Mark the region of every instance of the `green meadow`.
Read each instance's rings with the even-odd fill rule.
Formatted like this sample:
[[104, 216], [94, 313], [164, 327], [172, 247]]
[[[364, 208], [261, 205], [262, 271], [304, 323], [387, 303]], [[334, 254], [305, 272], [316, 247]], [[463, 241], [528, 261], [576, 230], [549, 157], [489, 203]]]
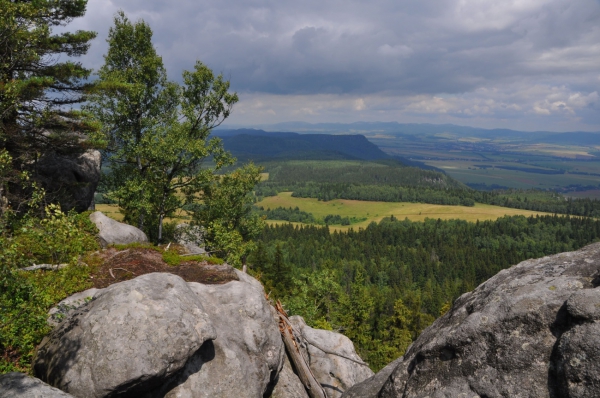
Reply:
[[[373, 221], [378, 222], [385, 217], [394, 216], [400, 219], [407, 218], [412, 221], [423, 221], [428, 218], [447, 220], [452, 219], [460, 219], [474, 222], [478, 220], [493, 220], [506, 215], [520, 215], [529, 216], [546, 213], [500, 207], [491, 205], [477, 204], [473, 207], [437, 205], [418, 203], [381, 202], [349, 200], [338, 199], [326, 202], [311, 198], [300, 198], [292, 197], [290, 192], [281, 192], [277, 196], [267, 197], [255, 205], [273, 209], [278, 207], [293, 208], [297, 207], [301, 210], [322, 218], [328, 215], [336, 215], [361, 218], [366, 218], [368, 220], [348, 226], [330, 226], [331, 230], [343, 231], [353, 228], [366, 227]], [[269, 220], [268, 224], [276, 224], [287, 223], [287, 221], [277, 221]]]

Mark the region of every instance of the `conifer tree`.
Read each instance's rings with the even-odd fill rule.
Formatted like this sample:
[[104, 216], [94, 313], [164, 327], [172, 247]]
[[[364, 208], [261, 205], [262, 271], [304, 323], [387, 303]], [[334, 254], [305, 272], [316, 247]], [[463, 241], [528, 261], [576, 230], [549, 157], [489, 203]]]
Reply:
[[80, 111], [72, 107], [84, 101], [86, 92], [90, 85], [87, 79], [91, 71], [69, 58], [85, 54], [96, 33], [89, 31], [66, 32], [59, 34], [53, 34], [53, 28], [66, 25], [75, 18], [84, 16], [88, 0], [0, 0], [0, 152], [11, 156], [11, 172], [6, 177], [9, 182], [6, 193], [16, 209], [29, 193], [21, 191], [17, 175], [26, 169], [35, 180], [37, 160], [49, 153], [61, 155], [77, 153], [99, 143], [86, 135], [97, 132], [97, 125], [93, 123]]

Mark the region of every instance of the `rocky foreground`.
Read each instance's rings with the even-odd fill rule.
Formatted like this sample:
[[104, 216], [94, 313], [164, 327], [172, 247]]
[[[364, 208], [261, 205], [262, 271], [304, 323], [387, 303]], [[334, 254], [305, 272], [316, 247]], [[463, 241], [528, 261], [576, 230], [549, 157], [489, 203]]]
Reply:
[[600, 242], [576, 251], [525, 261], [499, 273], [472, 291], [461, 296], [449, 312], [424, 331], [403, 356], [371, 378], [353, 387], [343, 394], [343, 398], [434, 397], [600, 397], [600, 273]]
[[[249, 397], [304, 398], [309, 396], [289, 360], [280, 333], [277, 313], [266, 299], [261, 284], [242, 272], [230, 270], [240, 279], [216, 285], [185, 281], [178, 276], [166, 273], [154, 273], [76, 295], [61, 303], [59, 322], [54, 310], [52, 320], [57, 325], [39, 346], [34, 368], [37, 379], [16, 373], [0, 376], [0, 396], [89, 397]], [[599, 242], [578, 251], [526, 261], [501, 272], [455, 302], [453, 308], [422, 333], [406, 354], [375, 375], [361, 362], [350, 341], [340, 334], [309, 328], [300, 317], [292, 317], [291, 323], [300, 336], [299, 348], [328, 397], [600, 397], [600, 288], [600, 246]]]

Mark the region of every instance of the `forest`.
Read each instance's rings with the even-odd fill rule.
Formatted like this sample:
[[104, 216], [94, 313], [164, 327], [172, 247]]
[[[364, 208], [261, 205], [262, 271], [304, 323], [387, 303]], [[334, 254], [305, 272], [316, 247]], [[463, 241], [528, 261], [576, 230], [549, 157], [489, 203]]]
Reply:
[[462, 294], [471, 290], [501, 270], [524, 260], [576, 249], [600, 239], [600, 221], [588, 218], [553, 215], [526, 218], [522, 216], [504, 217], [497, 220], [472, 223], [459, 220], [444, 221], [429, 219], [424, 222], [413, 222], [390, 217], [362, 229], [331, 233], [327, 227], [282, 225], [266, 227], [258, 239], [257, 247], [250, 257], [251, 272], [262, 281], [272, 298], [280, 299], [291, 313], [302, 315], [311, 326], [341, 331], [352, 340], [374, 371], [400, 356], [421, 331], [449, 309], [453, 301]]
[[556, 192], [543, 190], [525, 190], [509, 189], [489, 191], [476, 191], [440, 172], [403, 166], [400, 162], [391, 160], [381, 160], [372, 162], [326, 161], [294, 161], [265, 163], [264, 167], [269, 173], [269, 179], [260, 183], [255, 191], [257, 196], [272, 196], [283, 191], [293, 191], [292, 196], [314, 198], [325, 201], [336, 199], [347, 199], [392, 202], [410, 202], [451, 205], [473, 206], [476, 202], [480, 203], [527, 210], [591, 217], [600, 217], [600, 201], [587, 198], [578, 199], [568, 198]]

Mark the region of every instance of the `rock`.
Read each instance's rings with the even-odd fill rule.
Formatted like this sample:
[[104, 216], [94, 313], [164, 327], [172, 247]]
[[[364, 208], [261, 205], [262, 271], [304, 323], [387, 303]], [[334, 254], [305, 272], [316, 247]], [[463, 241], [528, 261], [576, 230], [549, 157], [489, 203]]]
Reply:
[[403, 357], [401, 357], [386, 366], [376, 374], [362, 382], [355, 385], [343, 393], [343, 398], [378, 398], [378, 394], [381, 390], [383, 386], [387, 381], [390, 375], [403, 360]]
[[174, 380], [173, 385], [168, 387], [165, 398], [230, 397], [257, 397], [268, 396], [279, 371], [283, 365], [285, 351], [281, 338], [275, 311], [265, 299], [264, 290], [251, 283], [240, 281], [232, 281], [222, 285], [206, 285], [192, 282], [188, 284], [202, 303], [218, 333], [218, 338], [214, 340], [210, 346], [204, 346], [199, 354], [192, 358], [178, 378]]
[[99, 231], [98, 236], [106, 245], [111, 244], [118, 244], [143, 243], [148, 242], [148, 239], [145, 233], [139, 229], [133, 226], [119, 222], [108, 217], [100, 212], [98, 211], [90, 214], [90, 220], [95, 224]]
[[573, 326], [560, 337], [558, 347], [557, 370], [560, 396], [573, 398], [596, 397], [600, 395], [600, 321], [600, 288], [579, 290], [567, 300], [566, 306]]
[[62, 391], [56, 388], [52, 387], [38, 379], [34, 378], [22, 373], [14, 372], [0, 375], [0, 397], [10, 398], [15, 397], [38, 398], [68, 398], [73, 396]]
[[203, 309], [201, 302], [184, 280], [174, 274], [152, 273], [112, 285], [96, 294], [93, 300], [85, 304], [56, 328], [42, 341], [34, 361], [34, 371], [39, 378], [64, 391], [80, 397], [135, 396], [154, 390], [183, 367], [205, 342], [216, 338], [216, 332]]
[[38, 161], [37, 170], [38, 175], [42, 178], [42, 185], [46, 190], [51, 198], [56, 198], [64, 211], [74, 209], [81, 212], [89, 209], [93, 202], [94, 194], [100, 179], [101, 171], [101, 155], [99, 151], [95, 150], [89, 150], [77, 156], [61, 156], [54, 154], [49, 154], [45, 155]]
[[370, 395], [382, 398], [397, 397], [598, 397], [600, 389], [600, 337], [597, 318], [598, 287], [600, 280], [600, 244], [593, 244], [580, 250], [523, 262], [499, 273], [472, 291], [458, 298], [449, 312], [424, 331], [396, 364], [383, 386], [377, 376], [350, 389], [343, 397], [356, 397], [355, 391], [368, 391]]
[[[353, 343], [344, 335], [326, 330], [314, 329], [306, 325], [303, 318], [299, 316], [293, 316], [289, 319], [295, 329], [301, 333], [306, 343], [302, 348], [305, 355], [309, 360], [309, 365], [318, 382], [323, 386], [329, 398], [338, 398], [345, 391], [355, 384], [363, 381], [374, 374], [366, 364], [360, 364], [354, 361], [363, 362], [355, 351]], [[355, 360], [353, 361], [343, 357], [324, 352], [322, 349], [340, 354]]]
[[575, 319], [586, 321], [596, 321], [600, 320], [600, 290], [596, 289], [585, 289], [576, 292], [568, 298], [566, 305], [569, 315]]
[[204, 247], [203, 232], [202, 228], [199, 226], [191, 226], [187, 224], [184, 223], [176, 225], [175, 236], [177, 243], [184, 247], [188, 254], [206, 254], [206, 251]]
[[48, 312], [49, 317], [47, 322], [53, 327], [55, 327], [75, 312], [79, 308], [91, 300], [97, 293], [102, 291], [102, 289], [91, 288], [91, 289], [76, 293], [59, 302], [55, 307], [51, 308]]
[[286, 354], [284, 360], [284, 364], [277, 378], [275, 387], [271, 396], [271, 398], [310, 398], [298, 376], [294, 372], [291, 364]]

